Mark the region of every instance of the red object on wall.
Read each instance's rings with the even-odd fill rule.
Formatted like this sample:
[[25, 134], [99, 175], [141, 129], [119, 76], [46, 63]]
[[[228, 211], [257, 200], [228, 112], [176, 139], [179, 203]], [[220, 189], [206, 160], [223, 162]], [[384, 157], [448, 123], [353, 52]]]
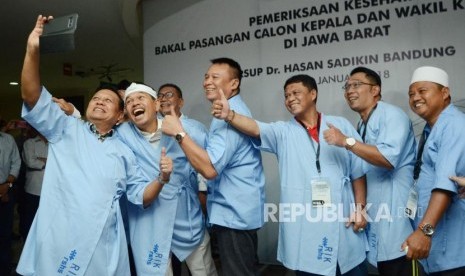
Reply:
[[64, 63], [63, 66], [63, 75], [68, 76], [72, 76], [72, 64], [68, 63]]

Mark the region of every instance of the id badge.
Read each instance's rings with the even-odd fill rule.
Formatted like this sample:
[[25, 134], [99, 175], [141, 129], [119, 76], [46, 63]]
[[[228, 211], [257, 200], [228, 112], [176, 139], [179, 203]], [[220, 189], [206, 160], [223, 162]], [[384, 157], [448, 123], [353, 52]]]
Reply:
[[330, 184], [329, 179], [323, 178], [316, 178], [311, 180], [312, 202], [312, 207], [328, 207], [331, 205], [331, 201]]
[[414, 186], [410, 190], [408, 199], [405, 210], [405, 214], [411, 219], [413, 220], [415, 217], [417, 209], [418, 199], [418, 194]]

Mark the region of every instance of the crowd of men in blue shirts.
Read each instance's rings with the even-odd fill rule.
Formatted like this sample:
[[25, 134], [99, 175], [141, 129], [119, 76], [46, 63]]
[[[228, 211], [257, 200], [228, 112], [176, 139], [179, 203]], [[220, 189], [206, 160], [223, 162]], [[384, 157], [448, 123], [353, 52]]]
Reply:
[[[39, 16], [34, 29], [29, 36], [22, 74], [21, 93], [24, 103], [21, 116], [50, 142], [40, 205], [24, 247], [17, 270], [20, 275], [130, 275], [127, 246], [129, 240], [137, 275], [173, 275], [170, 264], [173, 254], [181, 261], [186, 260], [193, 275], [218, 275], [211, 257], [209, 231], [214, 235], [218, 246], [222, 275], [258, 275], [257, 232], [264, 224], [265, 182], [260, 151], [275, 153], [280, 175], [280, 205], [303, 206], [308, 214], [295, 216], [292, 220], [280, 221], [277, 256], [279, 261], [297, 275], [367, 275], [367, 262], [376, 267], [380, 275], [465, 275], [463, 233], [465, 229], [465, 202], [460, 195], [460, 187], [465, 185], [465, 136], [465, 115], [452, 104], [448, 74], [440, 68], [424, 65], [413, 72], [408, 91], [409, 104], [412, 111], [425, 120], [424, 130], [417, 144], [409, 116], [398, 107], [382, 101], [381, 77], [374, 71], [364, 67], [353, 68], [343, 88], [345, 99], [349, 107], [361, 116], [356, 130], [347, 119], [322, 113], [317, 108], [318, 88], [314, 78], [307, 75], [292, 75], [284, 84], [284, 105], [292, 116], [291, 120], [266, 123], [255, 120], [241, 96], [242, 69], [234, 59], [214, 58], [204, 76], [203, 85], [206, 99], [212, 103], [211, 112], [213, 118], [208, 131], [198, 122], [189, 118], [180, 111], [183, 105], [181, 89], [173, 84], [163, 85], [157, 92], [145, 84], [131, 83], [122, 97], [110, 88], [99, 89], [91, 99], [86, 112], [86, 121], [66, 115], [39, 80], [39, 39], [44, 26], [51, 17]], [[18, 172], [5, 170], [0, 177], [0, 200], [5, 198]], [[207, 232], [199, 197], [199, 174], [207, 180]], [[127, 214], [129, 231], [124, 230], [123, 214]], [[336, 218], [328, 217], [325, 213], [337, 213]]]

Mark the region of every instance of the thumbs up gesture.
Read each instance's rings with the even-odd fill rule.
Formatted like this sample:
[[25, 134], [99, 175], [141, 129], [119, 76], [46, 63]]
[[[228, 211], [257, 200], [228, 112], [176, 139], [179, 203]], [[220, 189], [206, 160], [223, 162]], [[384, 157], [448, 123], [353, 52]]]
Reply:
[[227, 118], [230, 111], [229, 104], [226, 98], [222, 89], [219, 89], [219, 93], [220, 97], [219, 99], [213, 101], [211, 109], [211, 113], [215, 118], [223, 120]]
[[344, 147], [345, 145], [345, 141], [347, 137], [337, 128], [333, 125], [329, 123], [327, 124], [328, 128], [328, 129], [324, 131], [323, 136], [326, 142], [331, 145], [335, 145], [340, 147]]
[[165, 182], [169, 182], [171, 171], [172, 173], [173, 167], [172, 159], [166, 155], [166, 149], [164, 146], [161, 151], [160, 166], [159, 164], [160, 174], [161, 181]]

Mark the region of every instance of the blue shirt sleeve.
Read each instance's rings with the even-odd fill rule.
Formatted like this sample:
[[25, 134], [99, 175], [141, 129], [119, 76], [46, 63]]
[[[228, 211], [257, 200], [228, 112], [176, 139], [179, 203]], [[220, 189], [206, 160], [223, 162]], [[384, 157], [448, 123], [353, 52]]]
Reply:
[[[383, 156], [385, 157], [394, 168], [398, 168], [404, 145], [408, 142], [410, 129], [411, 129], [409, 118], [404, 114], [394, 109], [390, 109], [389, 112], [381, 112], [374, 121], [368, 123], [369, 127], [373, 128], [373, 132], [376, 140], [374, 141], [375, 145]], [[385, 108], [383, 111], [387, 111]]]
[[463, 139], [463, 126], [459, 126], [456, 124], [448, 124], [440, 131], [441, 135], [440, 139], [431, 142], [440, 143], [437, 148], [437, 155], [435, 171], [434, 189], [441, 189], [450, 191], [457, 194], [457, 187], [455, 183], [449, 179], [449, 176], [458, 175], [462, 175], [465, 164], [465, 139]]
[[252, 139], [254, 146], [259, 149], [264, 151], [276, 154], [278, 153], [279, 144], [281, 144], [285, 138], [282, 135], [282, 131], [284, 126], [283, 122], [268, 123], [264, 123], [259, 121], [255, 121], [258, 125], [260, 131], [260, 135], [259, 139]]
[[239, 133], [226, 123], [215, 118], [212, 122], [212, 129], [214, 130], [209, 133], [208, 141], [206, 150], [210, 158], [211, 162], [215, 169], [219, 176], [222, 172], [230, 162], [234, 153], [237, 149], [239, 145], [239, 135], [244, 135]]
[[55, 143], [60, 139], [67, 124], [70, 119], [78, 120], [78, 119], [68, 116], [59, 108], [59, 106], [52, 101], [52, 95], [43, 87], [38, 101], [35, 106], [31, 109], [25, 104], [23, 104], [22, 111], [22, 117], [32, 126], [37, 130], [51, 143]]

